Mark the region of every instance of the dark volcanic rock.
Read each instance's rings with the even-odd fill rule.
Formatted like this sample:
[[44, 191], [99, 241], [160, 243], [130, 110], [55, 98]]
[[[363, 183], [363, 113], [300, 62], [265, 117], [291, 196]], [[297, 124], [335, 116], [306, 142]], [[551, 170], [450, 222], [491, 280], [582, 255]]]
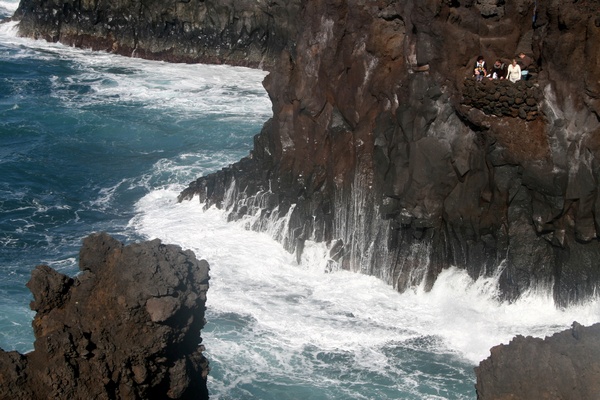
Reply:
[[262, 0], [191, 0], [99, 1], [52, 0], [48, 1], [22, 0], [14, 18], [20, 20], [19, 31], [21, 35], [55, 41], [70, 45], [112, 52], [124, 55], [178, 62], [200, 62], [223, 63], [248, 66], [269, 66], [287, 44], [296, 22], [295, 17], [300, 1], [287, 1], [282, 5], [277, 2]]
[[203, 326], [209, 267], [205, 260], [197, 261], [192, 251], [183, 251], [178, 246], [164, 245], [158, 240], [125, 246], [106, 234], [94, 234], [85, 239], [80, 254], [80, 274], [73, 280], [45, 266], [39, 266], [33, 272], [28, 285], [34, 297], [30, 307], [37, 312], [33, 323], [35, 338], [34, 351], [25, 355], [14, 352], [0, 351], [0, 399], [197, 399], [208, 398], [206, 383], [209, 363], [202, 354], [200, 331]]
[[584, 327], [575, 322], [570, 330], [558, 333], [544, 339], [529, 337], [517, 336], [507, 345], [500, 345], [491, 349], [491, 356], [480, 363], [479, 367], [475, 368], [477, 379], [476, 389], [479, 400], [527, 400], [531, 399], [558, 400], [572, 399], [583, 400], [598, 400], [600, 392], [600, 324]]
[[[232, 219], [248, 214], [260, 215], [253, 229], [265, 229], [277, 216], [289, 218], [278, 236], [288, 250], [300, 253], [306, 240], [325, 241], [336, 247], [331, 265], [378, 276], [401, 290], [425, 280], [430, 288], [441, 270], [451, 265], [466, 269], [473, 278], [494, 273], [501, 266], [500, 286], [505, 299], [514, 299], [535, 285], [553, 288], [556, 302], [561, 305], [580, 301], [600, 290], [600, 198], [598, 192], [600, 169], [600, 2], [589, 0], [446, 1], [366, 1], [318, 0], [284, 2], [122, 2], [118, 3], [24, 0], [17, 13], [22, 33], [80, 45], [149, 57], [239, 63], [248, 49], [260, 48], [261, 57], [248, 56], [248, 66], [260, 63], [264, 54], [275, 62], [264, 84], [273, 102], [273, 116], [257, 137], [250, 156], [227, 168], [190, 184], [179, 200], [194, 198], [229, 209]], [[535, 73], [532, 79], [515, 85], [481, 82], [482, 90], [475, 89], [470, 81], [475, 58], [482, 54], [490, 66], [496, 58], [511, 59], [521, 50], [532, 57]], [[221, 32], [206, 39], [199, 32]]]
[[[500, 286], [505, 299], [514, 299], [533, 286], [553, 287], [557, 303], [563, 305], [582, 300], [598, 291], [600, 280], [598, 203], [600, 115], [600, 28], [596, 24], [600, 3], [591, 1], [534, 3], [524, 0], [511, 2], [383, 1], [369, 2], [319, 1], [309, 1], [300, 16], [304, 28], [298, 32], [296, 46], [287, 53], [264, 82], [273, 102], [274, 117], [257, 137], [252, 155], [236, 165], [192, 183], [180, 196], [180, 201], [199, 194], [199, 200], [229, 208], [235, 218], [241, 210], [270, 218], [289, 214], [289, 230], [280, 238], [290, 251], [301, 249], [305, 239], [324, 241], [338, 245], [336, 260], [341, 267], [376, 275], [402, 290], [425, 279], [430, 287], [441, 270], [453, 264], [468, 270], [473, 278], [493, 273], [501, 266]], [[538, 74], [531, 80], [515, 84], [483, 81], [477, 89], [471, 81], [473, 61], [481, 53], [491, 64], [495, 58], [511, 58], [521, 49], [534, 57]]]

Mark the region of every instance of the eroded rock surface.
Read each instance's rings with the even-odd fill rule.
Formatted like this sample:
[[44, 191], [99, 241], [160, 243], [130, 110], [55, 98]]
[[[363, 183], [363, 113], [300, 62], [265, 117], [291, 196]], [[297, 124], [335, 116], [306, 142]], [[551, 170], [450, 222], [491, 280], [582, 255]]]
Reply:
[[0, 351], [0, 399], [208, 399], [206, 384], [209, 363], [202, 354], [200, 331], [203, 326], [209, 267], [206, 261], [196, 259], [193, 253], [172, 245], [164, 245], [158, 240], [126, 246], [106, 234], [94, 234], [85, 239], [80, 254], [80, 275], [70, 278], [46, 266], [37, 266], [28, 285], [34, 297], [30, 307], [37, 312], [33, 322], [35, 338], [34, 351], [27, 354]]
[[475, 369], [477, 377], [477, 399], [482, 400], [527, 400], [531, 399], [558, 400], [572, 399], [583, 400], [597, 400], [600, 392], [600, 324], [585, 327], [575, 322], [570, 330], [564, 331], [543, 339], [529, 337], [517, 336], [507, 345], [500, 345], [492, 348], [490, 357], [480, 363], [479, 367]]

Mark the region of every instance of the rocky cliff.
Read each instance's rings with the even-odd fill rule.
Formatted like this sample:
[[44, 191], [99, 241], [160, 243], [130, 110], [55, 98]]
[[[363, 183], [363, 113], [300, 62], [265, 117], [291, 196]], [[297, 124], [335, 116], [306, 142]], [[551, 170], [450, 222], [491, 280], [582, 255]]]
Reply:
[[259, 0], [170, 0], [166, 1], [148, 0], [135, 1], [123, 0], [118, 1], [96, 0], [22, 0], [13, 18], [20, 20], [19, 32], [25, 36], [61, 42], [65, 44], [117, 53], [122, 55], [177, 62], [224, 63], [255, 67], [272, 65], [274, 59], [287, 44], [295, 25], [294, 20], [300, 1], [281, 3], [275, 1]]
[[[199, 193], [200, 199], [230, 207], [234, 218], [249, 213], [290, 218], [289, 231], [283, 240], [290, 250], [301, 251], [305, 239], [330, 242], [332, 258], [340, 267], [378, 276], [401, 290], [424, 281], [431, 286], [440, 271], [452, 264], [467, 269], [472, 277], [499, 272], [502, 294], [512, 300], [534, 286], [553, 288], [557, 303], [563, 305], [583, 299], [597, 292], [600, 276], [598, 230], [600, 223], [598, 188], [600, 122], [600, 30], [599, 3], [588, 1], [537, 1], [510, 1], [380, 1], [374, 2], [310, 1], [302, 8], [300, 18], [304, 22], [294, 44], [264, 82], [273, 102], [274, 115], [256, 139], [253, 154], [238, 164], [193, 183], [179, 196], [183, 201]], [[481, 53], [490, 63], [497, 58], [511, 57], [521, 50], [532, 55], [537, 73], [529, 82], [511, 87], [508, 96], [492, 88], [488, 99], [479, 99], [471, 81], [475, 58]], [[500, 97], [506, 98], [506, 111], [499, 104]], [[497, 82], [484, 82], [481, 86], [498, 86]]]
[[159, 240], [126, 246], [105, 234], [94, 234], [85, 239], [80, 254], [80, 274], [75, 278], [70, 278], [43, 265], [33, 271], [28, 286], [35, 297], [30, 307], [37, 312], [33, 322], [35, 338], [34, 351], [24, 355], [0, 350], [0, 399], [208, 399], [206, 381], [209, 364], [202, 354], [200, 331], [203, 326], [209, 267], [206, 261], [198, 261], [190, 251], [183, 251], [177, 246], [161, 244]]
[[[453, 264], [467, 270], [472, 277], [497, 273], [504, 298], [514, 299], [534, 286], [552, 288], [558, 305], [578, 302], [598, 292], [600, 280], [600, 199], [597, 192], [600, 175], [600, 4], [591, 0], [514, 0], [343, 1], [339, 0], [220, 2], [192, 0], [185, 2], [104, 2], [23, 0], [16, 17], [21, 19], [21, 34], [155, 58], [241, 63], [247, 52], [250, 66], [269, 58], [265, 86], [273, 102], [273, 118], [265, 124], [249, 157], [221, 171], [193, 182], [180, 196], [181, 201], [199, 195], [200, 201], [228, 208], [233, 219], [249, 214], [260, 215], [253, 228], [262, 229], [274, 218], [287, 218], [289, 222], [279, 240], [299, 255], [306, 239], [330, 243], [331, 268], [343, 268], [378, 276], [401, 290], [424, 281], [430, 287], [441, 270]], [[471, 83], [475, 58], [482, 54], [490, 65], [497, 58], [511, 58], [521, 50], [532, 57], [536, 74], [529, 82], [508, 89], [492, 88], [485, 94]]]
[[584, 327], [575, 322], [570, 330], [558, 333], [544, 339], [529, 337], [517, 336], [507, 345], [502, 345], [492, 348], [490, 357], [480, 363], [479, 367], [475, 369], [477, 377], [477, 400], [518, 400], [535, 399], [558, 400], [564, 399], [597, 400], [600, 389], [600, 324]]

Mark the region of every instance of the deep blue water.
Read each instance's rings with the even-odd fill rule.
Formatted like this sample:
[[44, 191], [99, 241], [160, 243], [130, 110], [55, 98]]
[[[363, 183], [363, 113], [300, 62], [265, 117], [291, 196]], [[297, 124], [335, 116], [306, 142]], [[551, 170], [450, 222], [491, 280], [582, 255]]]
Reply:
[[[217, 169], [248, 154], [252, 137], [269, 116], [269, 104], [260, 82], [263, 72], [249, 72], [251, 83], [237, 86], [236, 81], [249, 73], [241, 69], [174, 66], [87, 52], [15, 38], [5, 25], [0, 44], [0, 347], [25, 351], [32, 348], [32, 332], [26, 328], [32, 315], [28, 309], [29, 290], [24, 286], [33, 267], [44, 262], [66, 273], [73, 274], [77, 271], [76, 259], [82, 238], [95, 231], [106, 231], [123, 241], [140, 239], [135, 230], [127, 228], [136, 202], [151, 190], [188, 182], [205, 172]], [[241, 91], [248, 102], [259, 101], [253, 110], [233, 103], [231, 92]], [[194, 82], [188, 82], [179, 75], [189, 75], [191, 71], [198, 75]], [[193, 112], [195, 105], [204, 112]]]

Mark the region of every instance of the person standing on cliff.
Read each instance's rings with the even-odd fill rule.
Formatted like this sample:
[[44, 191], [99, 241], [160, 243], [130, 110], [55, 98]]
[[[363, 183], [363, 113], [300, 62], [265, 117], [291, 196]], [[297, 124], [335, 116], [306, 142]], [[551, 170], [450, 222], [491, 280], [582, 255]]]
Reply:
[[511, 65], [508, 66], [507, 75], [507, 79], [514, 83], [522, 78], [521, 77], [521, 71], [520, 67], [517, 63], [516, 59], [513, 59]]
[[529, 71], [533, 63], [533, 60], [528, 56], [524, 53], [522, 52], [518, 54], [518, 58], [519, 56], [518, 63], [521, 69], [522, 79], [527, 80], [529, 77]]
[[474, 74], [476, 81], [482, 81], [483, 79], [487, 74], [487, 66], [483, 56], [479, 55], [477, 59], [474, 69]]

